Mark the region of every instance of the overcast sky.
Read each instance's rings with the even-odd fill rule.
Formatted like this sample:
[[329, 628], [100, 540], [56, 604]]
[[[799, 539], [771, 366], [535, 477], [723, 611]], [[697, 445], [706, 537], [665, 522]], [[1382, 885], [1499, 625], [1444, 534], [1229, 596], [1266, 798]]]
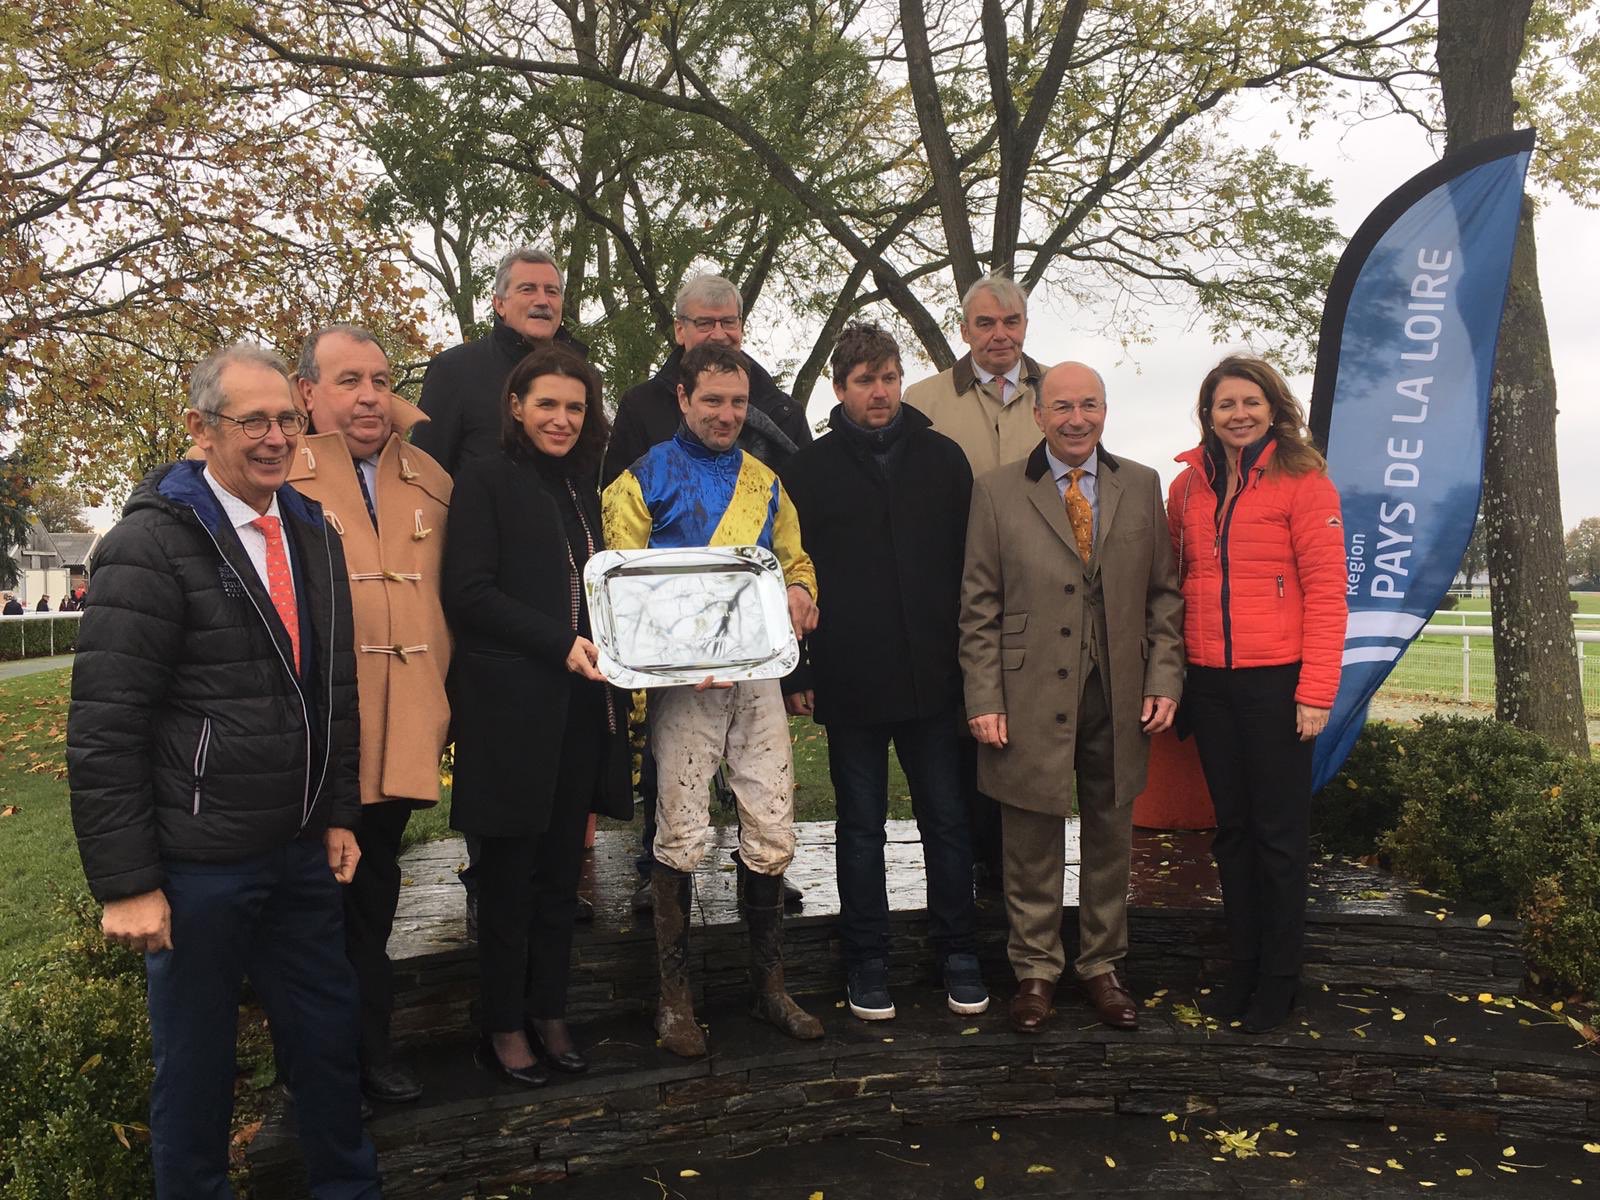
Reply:
[[[1104, 440], [1108, 448], [1159, 469], [1166, 484], [1178, 473], [1172, 456], [1199, 440], [1193, 414], [1200, 379], [1225, 353], [1243, 346], [1216, 343], [1204, 328], [1188, 331], [1186, 314], [1176, 309], [1152, 313], [1156, 341], [1125, 351], [1114, 341], [1077, 332], [1071, 314], [1056, 310], [1047, 292], [1031, 301], [1027, 350], [1045, 363], [1074, 357], [1097, 367], [1107, 380], [1109, 412]], [[1594, 401], [1595, 380], [1600, 377], [1600, 334], [1594, 314], [1594, 271], [1600, 263], [1600, 214], [1552, 196], [1542, 206], [1536, 226], [1540, 277], [1551, 339], [1560, 407], [1557, 427], [1564, 528], [1600, 512], [1600, 474], [1594, 458], [1600, 451], [1600, 417]], [[1283, 117], [1269, 110], [1234, 125], [1241, 141], [1283, 130], [1279, 153], [1305, 163], [1330, 180], [1336, 201], [1333, 217], [1347, 239], [1384, 197], [1438, 157], [1419, 127], [1401, 117], [1369, 122], [1350, 130], [1330, 121], [1306, 142], [1290, 137]], [[826, 384], [814, 393], [808, 409], [813, 422], [827, 415], [834, 399]], [[929, 363], [907, 361], [907, 379], [915, 380], [932, 371]], [[1302, 402], [1310, 401], [1311, 376], [1291, 379]], [[965, 351], [954, 329], [950, 334], [955, 351]]]

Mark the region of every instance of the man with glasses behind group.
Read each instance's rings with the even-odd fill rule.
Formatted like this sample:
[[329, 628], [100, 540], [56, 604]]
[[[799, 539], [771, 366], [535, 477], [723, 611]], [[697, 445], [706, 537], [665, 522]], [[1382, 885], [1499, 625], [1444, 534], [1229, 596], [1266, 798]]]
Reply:
[[149, 1119], [158, 1198], [227, 1197], [238, 1006], [246, 977], [268, 1017], [280, 1069], [293, 1096], [312, 1196], [353, 1200], [380, 1195], [374, 1149], [360, 1126], [356, 982], [344, 948], [341, 893], [358, 864], [357, 707], [350, 593], [342, 549], [319, 506], [285, 483], [305, 418], [292, 400], [284, 362], [262, 348], [242, 343], [216, 352], [194, 368], [186, 427], [204, 457], [161, 468], [141, 483], [97, 550], [92, 599], [79, 631], [66, 738], [72, 819], [90, 891], [102, 905], [106, 938], [145, 954], [154, 1067]]

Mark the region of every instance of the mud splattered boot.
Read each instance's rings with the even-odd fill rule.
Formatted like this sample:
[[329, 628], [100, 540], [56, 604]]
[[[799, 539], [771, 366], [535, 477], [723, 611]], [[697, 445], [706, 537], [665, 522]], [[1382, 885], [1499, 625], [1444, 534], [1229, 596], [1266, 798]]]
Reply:
[[804, 1012], [785, 991], [781, 927], [783, 908], [781, 876], [764, 876], [751, 871], [747, 877], [745, 915], [748, 923], [751, 953], [751, 978], [753, 993], [752, 1015], [776, 1027], [789, 1036], [801, 1040], [817, 1039], [824, 1035], [820, 1021]]
[[663, 1046], [676, 1055], [688, 1058], [702, 1057], [708, 1052], [704, 1034], [694, 1017], [692, 998], [687, 975], [688, 934], [691, 876], [658, 863], [652, 866], [651, 881], [654, 926], [660, 982], [660, 995], [656, 1019], [656, 1029]]

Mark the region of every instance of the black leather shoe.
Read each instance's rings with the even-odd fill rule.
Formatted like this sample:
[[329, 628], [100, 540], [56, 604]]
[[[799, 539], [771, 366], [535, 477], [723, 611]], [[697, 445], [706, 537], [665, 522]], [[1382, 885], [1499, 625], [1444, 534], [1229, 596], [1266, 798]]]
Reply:
[[507, 1067], [499, 1058], [488, 1035], [483, 1035], [475, 1050], [474, 1058], [477, 1065], [491, 1072], [504, 1081], [520, 1087], [531, 1089], [545, 1086], [549, 1081], [549, 1075], [536, 1065], [524, 1068]]
[[1296, 1006], [1298, 995], [1298, 979], [1284, 976], [1263, 976], [1258, 983], [1249, 1005], [1241, 1020], [1241, 1029], [1248, 1034], [1262, 1034], [1272, 1031], [1286, 1022]]
[[576, 897], [577, 903], [575, 917], [575, 923], [591, 923], [595, 918], [595, 911], [593, 903], [586, 897], [580, 895]]
[[784, 876], [782, 880], [782, 889], [783, 903], [785, 907], [791, 907], [802, 906], [804, 901], [804, 893], [799, 887], [793, 884]]
[[407, 1068], [397, 1063], [392, 1062], [381, 1065], [362, 1068], [360, 1083], [363, 1095], [373, 1103], [398, 1104], [414, 1102], [422, 1095], [423, 1088], [416, 1076]]
[[575, 1049], [557, 1055], [547, 1047], [534, 1021], [530, 1020], [524, 1026], [534, 1053], [541, 1062], [553, 1070], [567, 1074], [581, 1074], [588, 1070], [589, 1064], [586, 1058]]

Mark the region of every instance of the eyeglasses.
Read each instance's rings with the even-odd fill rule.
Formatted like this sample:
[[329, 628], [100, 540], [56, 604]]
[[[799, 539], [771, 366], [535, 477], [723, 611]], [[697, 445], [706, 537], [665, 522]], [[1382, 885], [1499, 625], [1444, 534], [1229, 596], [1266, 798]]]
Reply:
[[736, 331], [742, 326], [742, 316], [734, 316], [712, 317], [708, 316], [690, 317], [680, 314], [677, 319], [682, 322], [691, 326], [698, 332], [706, 333], [718, 328], [730, 332]]
[[271, 425], [275, 422], [285, 437], [293, 438], [304, 432], [308, 425], [308, 418], [303, 414], [297, 411], [280, 414], [276, 418], [259, 413], [243, 419], [234, 418], [221, 413], [214, 414], [218, 419], [228, 421], [241, 427], [245, 435], [253, 440], [262, 440], [266, 435]]
[[1097, 400], [1086, 400], [1080, 403], [1057, 402], [1041, 406], [1043, 410], [1047, 415], [1054, 417], [1065, 417], [1080, 413], [1086, 417], [1092, 418], [1104, 411], [1105, 405]]

